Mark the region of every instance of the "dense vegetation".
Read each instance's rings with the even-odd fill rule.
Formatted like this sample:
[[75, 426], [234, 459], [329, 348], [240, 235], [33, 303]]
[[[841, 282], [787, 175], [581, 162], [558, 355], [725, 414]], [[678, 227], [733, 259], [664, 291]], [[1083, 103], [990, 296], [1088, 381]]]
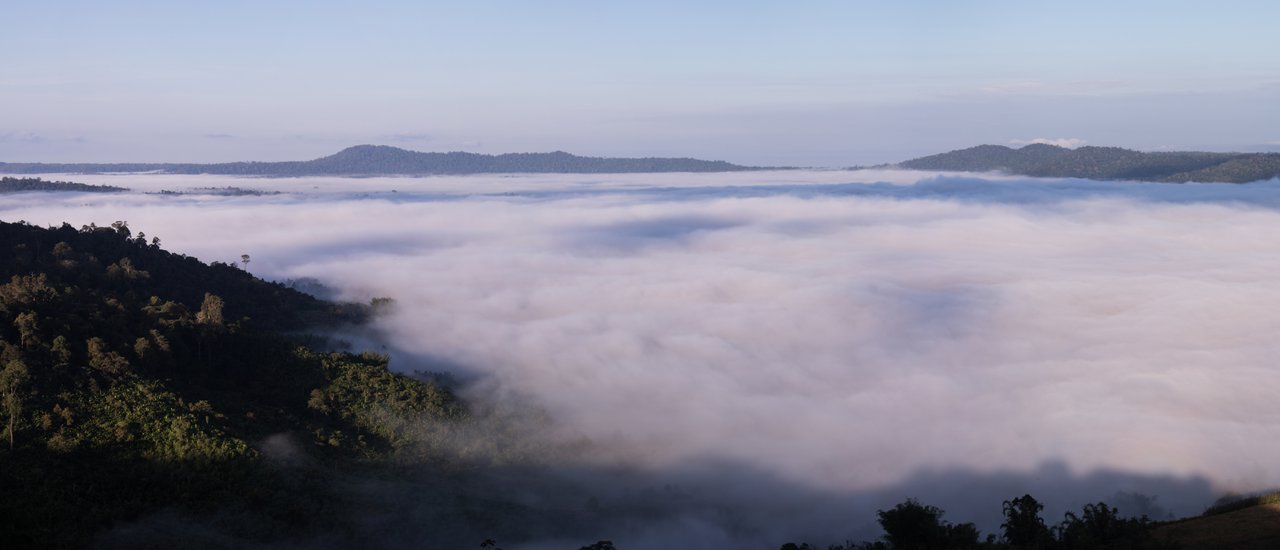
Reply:
[[267, 196], [283, 194], [278, 191], [267, 191], [230, 186], [223, 187], [196, 187], [188, 189], [176, 191], [172, 190], [162, 190], [154, 194], [166, 196], [202, 195], [225, 196]]
[[1039, 177], [1069, 177], [1108, 180], [1131, 180], [1161, 182], [1217, 182], [1244, 183], [1280, 177], [1280, 153], [1142, 152], [1113, 147], [1084, 147], [1069, 149], [1045, 144], [1031, 144], [1018, 149], [994, 145], [985, 145], [904, 161], [897, 166], [909, 169], [951, 171], [1000, 171], [1012, 174]]
[[1204, 512], [1204, 516], [1220, 515], [1256, 506], [1275, 505], [1280, 505], [1280, 492], [1271, 491], [1258, 494], [1248, 495], [1228, 495], [1221, 498]]
[[[168, 253], [141, 234], [134, 236], [126, 225], [43, 228], [0, 222], [0, 392], [0, 548], [83, 546], [105, 528], [163, 510], [194, 514], [231, 510], [245, 518], [227, 528], [248, 540], [271, 541], [343, 522], [342, 498], [332, 494], [331, 464], [383, 461], [425, 453], [422, 427], [459, 418], [465, 411], [445, 388], [389, 372], [385, 355], [315, 352], [281, 331], [356, 321], [368, 314], [368, 307], [328, 304], [225, 264], [206, 265], [192, 258]], [[281, 468], [291, 462], [311, 466]]]
[[2, 177], [0, 181], [0, 193], [8, 193], [38, 191], [42, 192], [53, 191], [98, 192], [118, 192], [127, 191], [126, 188], [102, 185], [93, 185], [62, 181], [49, 181], [38, 178], [22, 178]]
[[1157, 538], [1176, 540], [1185, 548], [1230, 548], [1268, 550], [1280, 547], [1280, 494], [1273, 492], [1246, 497], [1226, 496], [1202, 515], [1164, 523], [1155, 527], [1154, 534]]
[[146, 163], [88, 164], [0, 163], [0, 173], [58, 173], [161, 172], [179, 174], [255, 175], [285, 177], [327, 175], [414, 175], [502, 173], [638, 173], [661, 172], [723, 172], [747, 170], [751, 168], [720, 161], [709, 161], [687, 158], [603, 158], [578, 156], [563, 152], [541, 153], [518, 153], [491, 155], [460, 152], [439, 153], [410, 151], [388, 146], [361, 145], [348, 148], [333, 155], [308, 161], [268, 162], [242, 162], [211, 164], [170, 164]]
[[[1079, 515], [1068, 511], [1060, 524], [1050, 527], [1041, 516], [1043, 505], [1029, 494], [1002, 502], [1004, 521], [1000, 536], [988, 535], [984, 540], [974, 523], [953, 524], [942, 519], [945, 513], [937, 507], [924, 505], [912, 498], [890, 509], [878, 511], [878, 520], [885, 534], [880, 541], [828, 546], [828, 550], [874, 550], [1031, 549], [1038, 550], [1149, 549], [1174, 547], [1169, 541], [1156, 540], [1151, 531], [1152, 523], [1146, 517], [1127, 518], [1120, 515], [1119, 510], [1102, 502], [1084, 505]], [[820, 550], [808, 544], [787, 543], [780, 550]]]

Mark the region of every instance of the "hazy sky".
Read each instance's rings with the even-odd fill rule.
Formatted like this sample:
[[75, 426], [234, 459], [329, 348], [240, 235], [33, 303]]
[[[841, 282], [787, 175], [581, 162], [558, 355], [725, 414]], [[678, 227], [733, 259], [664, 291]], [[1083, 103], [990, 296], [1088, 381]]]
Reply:
[[704, 157], [744, 163], [836, 166], [885, 162], [986, 142], [1008, 144], [1047, 139], [1142, 148], [1280, 149], [1280, 33], [1280, 4], [1266, 1], [1160, 2], [677, 2], [650, 0], [643, 2], [284, 2], [5, 2], [0, 14], [0, 161], [197, 161], [306, 159], [360, 143], [383, 143], [419, 150], [492, 152], [565, 150], [590, 155]]

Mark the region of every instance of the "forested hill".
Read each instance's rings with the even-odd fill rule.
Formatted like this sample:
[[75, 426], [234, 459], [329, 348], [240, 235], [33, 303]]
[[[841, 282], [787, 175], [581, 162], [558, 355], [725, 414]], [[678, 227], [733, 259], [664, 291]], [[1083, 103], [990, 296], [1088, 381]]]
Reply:
[[156, 172], [179, 174], [208, 174], [287, 177], [331, 175], [354, 176], [381, 175], [444, 175], [498, 173], [645, 173], [668, 172], [724, 172], [750, 170], [754, 168], [718, 161], [710, 161], [687, 158], [603, 158], [578, 156], [563, 152], [541, 153], [516, 153], [493, 155], [459, 152], [416, 152], [388, 146], [360, 145], [345, 149], [333, 155], [307, 161], [269, 162], [241, 162], [210, 164], [123, 163], [109, 164], [92, 164], [0, 163], [0, 173], [77, 173]]
[[166, 251], [125, 225], [47, 228], [0, 222], [0, 496], [0, 548], [57, 548], [90, 546], [97, 539], [127, 537], [105, 547], [185, 547], [200, 529], [179, 529], [171, 536], [117, 529], [157, 513], [217, 518], [223, 543], [207, 547], [232, 548], [255, 543], [277, 543], [320, 531], [339, 537], [332, 547], [358, 547], [353, 512], [330, 478], [354, 461], [413, 460], [427, 449], [421, 434], [407, 428], [450, 422], [461, 414], [460, 404], [445, 389], [389, 371], [385, 355], [316, 352], [283, 331], [361, 319], [368, 307], [325, 303], [227, 264], [211, 264]]
[[192, 311], [199, 308], [207, 292], [219, 296], [225, 305], [224, 317], [234, 321], [245, 320], [275, 330], [294, 330], [308, 326], [358, 320], [366, 313], [359, 306], [331, 304], [278, 284], [258, 279], [238, 266], [217, 262], [206, 264], [195, 258], [169, 252], [161, 248], [159, 238], [133, 232], [126, 222], [119, 221], [107, 226], [88, 225], [77, 229], [68, 224], [55, 228], [43, 228], [22, 223], [0, 222], [0, 285], [14, 276], [42, 278], [48, 286], [60, 289], [84, 287], [114, 293], [123, 293], [127, 299], [145, 301], [154, 296]]
[[106, 193], [127, 191], [128, 189], [120, 187], [103, 185], [92, 185], [62, 181], [48, 181], [38, 178], [22, 178], [2, 177], [0, 181], [0, 193], [37, 192], [93, 192]]
[[1143, 152], [1120, 148], [1089, 146], [1071, 149], [1044, 144], [1031, 144], [1018, 149], [995, 145], [984, 145], [910, 160], [897, 164], [902, 168], [921, 170], [954, 171], [997, 171], [1011, 174], [1039, 177], [1069, 177], [1108, 180], [1132, 180], [1158, 182], [1213, 182], [1244, 183], [1280, 177], [1280, 153], [1148, 152]]

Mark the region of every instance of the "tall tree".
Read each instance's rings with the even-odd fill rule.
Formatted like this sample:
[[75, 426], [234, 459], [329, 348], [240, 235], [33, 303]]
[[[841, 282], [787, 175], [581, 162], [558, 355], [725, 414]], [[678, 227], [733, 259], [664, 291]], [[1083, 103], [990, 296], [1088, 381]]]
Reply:
[[213, 327], [221, 327], [223, 324], [223, 313], [224, 301], [219, 296], [206, 292], [201, 308], [197, 314], [196, 319], [197, 323]]
[[29, 350], [37, 343], [38, 319], [36, 312], [29, 311], [18, 314], [15, 318], [14, 326], [18, 328], [20, 337], [20, 346], [25, 350]]
[[1028, 494], [1021, 497], [1002, 502], [1005, 521], [1002, 525], [1005, 541], [1015, 548], [1040, 549], [1048, 547], [1052, 541], [1052, 533], [1046, 525], [1040, 515], [1044, 506]]
[[0, 399], [0, 404], [7, 417], [7, 428], [10, 450], [14, 448], [17, 422], [21, 415], [23, 404], [23, 389], [29, 379], [28, 367], [20, 360], [14, 360], [7, 363], [5, 367], [0, 372], [0, 392], [4, 393]]

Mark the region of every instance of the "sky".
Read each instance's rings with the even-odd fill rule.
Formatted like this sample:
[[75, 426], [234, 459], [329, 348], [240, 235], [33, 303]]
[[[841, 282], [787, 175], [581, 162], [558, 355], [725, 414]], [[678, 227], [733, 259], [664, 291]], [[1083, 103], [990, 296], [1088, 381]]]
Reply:
[[453, 2], [80, 2], [5, 2], [0, 17], [0, 162], [199, 162], [313, 159], [359, 143], [388, 144], [421, 151], [517, 152], [562, 150], [592, 156], [690, 156], [755, 165], [844, 166], [890, 162], [983, 143], [1014, 145], [1040, 140], [1073, 145], [1115, 145], [1141, 149], [1278, 150], [1280, 141], [1280, 35], [1274, 32], [1280, 4], [1264, 1], [1057, 2], [678, 2], [499, 1]]

